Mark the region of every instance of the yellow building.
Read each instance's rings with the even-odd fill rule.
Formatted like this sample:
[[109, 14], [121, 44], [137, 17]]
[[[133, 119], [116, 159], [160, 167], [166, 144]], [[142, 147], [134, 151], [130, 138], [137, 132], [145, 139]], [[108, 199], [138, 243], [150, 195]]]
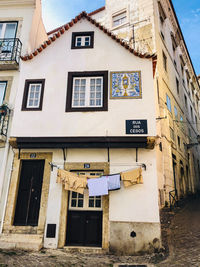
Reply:
[[106, 6], [89, 14], [95, 19], [110, 29], [112, 32], [132, 45], [135, 50], [141, 52], [157, 53], [157, 62], [156, 71], [154, 79], [154, 88], [157, 95], [157, 101], [156, 105], [157, 113], [157, 165], [159, 176], [158, 182], [159, 186], [160, 202], [161, 207], [171, 201], [172, 205], [174, 198], [180, 198], [190, 193], [196, 192], [199, 188], [199, 175], [200, 171], [199, 154], [199, 147], [196, 145], [188, 145], [198, 143], [197, 138], [199, 134], [199, 85], [191, 59], [171, 0], [139, 0], [133, 1], [123, 0], [106, 0]]

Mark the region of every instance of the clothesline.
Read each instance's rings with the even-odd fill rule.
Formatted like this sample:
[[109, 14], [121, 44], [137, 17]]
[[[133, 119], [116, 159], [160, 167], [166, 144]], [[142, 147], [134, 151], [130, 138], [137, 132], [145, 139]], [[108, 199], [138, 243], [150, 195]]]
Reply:
[[[52, 172], [54, 167], [58, 169], [61, 169], [61, 167], [56, 164], [52, 163], [54, 162], [49, 162], [50, 167], [51, 165], [51, 170]], [[146, 164], [142, 163], [137, 163], [136, 162], [135, 167], [140, 167], [144, 168], [145, 172], [146, 170], [147, 169]], [[130, 164], [123, 164], [123, 165], [119, 163], [114, 163], [109, 165], [114, 166], [130, 166]], [[129, 170], [134, 170], [135, 168], [133, 167], [129, 169], [128, 169], [122, 172], [131, 171]], [[110, 174], [111, 175], [121, 174], [120, 173], [119, 171], [118, 173]], [[89, 171], [89, 169], [84, 169], [87, 170]], [[64, 165], [62, 164], [64, 163], [60, 164], [60, 165]]]
[[84, 193], [84, 189], [88, 186], [89, 192], [89, 196], [97, 196], [108, 195], [108, 192], [111, 191], [115, 190], [119, 190], [121, 186], [120, 184], [120, 180], [122, 180], [124, 185], [124, 187], [129, 187], [136, 184], [140, 184], [143, 183], [142, 170], [141, 166], [140, 168], [134, 169], [130, 171], [124, 171], [118, 174], [98, 176], [97, 177], [93, 177], [92, 178], [90, 174], [78, 174], [61, 169], [58, 169], [56, 182], [58, 183], [62, 183], [64, 186], [65, 190], [76, 192], [82, 194]]

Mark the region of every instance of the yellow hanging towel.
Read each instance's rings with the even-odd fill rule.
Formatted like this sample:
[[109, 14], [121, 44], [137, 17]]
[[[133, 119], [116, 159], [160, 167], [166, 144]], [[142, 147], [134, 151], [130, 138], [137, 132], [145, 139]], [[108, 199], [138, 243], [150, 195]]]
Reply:
[[59, 169], [57, 175], [57, 183], [63, 183], [64, 185], [65, 190], [68, 190], [82, 194], [84, 193], [84, 189], [86, 188], [87, 184], [87, 177], [83, 175], [78, 175], [74, 173]]
[[124, 172], [121, 173], [121, 180], [123, 180], [124, 186], [125, 187], [129, 187], [136, 184], [142, 184], [143, 182], [142, 172], [142, 168], [138, 168], [130, 171]]

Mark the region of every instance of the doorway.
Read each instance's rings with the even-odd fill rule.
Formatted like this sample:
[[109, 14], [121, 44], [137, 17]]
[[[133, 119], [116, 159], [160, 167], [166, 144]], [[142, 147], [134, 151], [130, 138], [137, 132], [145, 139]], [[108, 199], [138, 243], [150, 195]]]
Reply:
[[22, 160], [21, 165], [21, 170], [19, 186], [16, 207], [15, 211], [14, 224], [16, 226], [37, 226], [38, 222], [40, 206], [41, 193], [43, 180], [44, 166], [45, 160]]
[[[103, 217], [102, 204], [102, 197], [100, 196], [93, 197], [89, 197], [89, 191], [85, 190], [84, 194], [80, 194], [75, 192], [69, 192], [69, 201], [67, 221], [66, 245], [71, 246], [99, 247], [102, 247], [102, 221]], [[99, 176], [103, 174], [102, 172], [89, 172], [90, 175]], [[80, 174], [86, 174], [86, 172], [77, 172]]]

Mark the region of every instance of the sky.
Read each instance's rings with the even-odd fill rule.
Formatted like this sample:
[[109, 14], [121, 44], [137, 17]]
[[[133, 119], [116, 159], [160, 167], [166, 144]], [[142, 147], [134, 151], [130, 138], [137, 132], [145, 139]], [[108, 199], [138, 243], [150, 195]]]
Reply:
[[[197, 75], [200, 75], [200, 0], [172, 0], [175, 8], [176, 12], [184, 37], [188, 49]], [[43, 18], [45, 26], [47, 31], [49, 31], [64, 24], [68, 22], [77, 15], [84, 10], [88, 12], [88, 13], [97, 9], [105, 5], [105, 0], [42, 0], [43, 14]]]

